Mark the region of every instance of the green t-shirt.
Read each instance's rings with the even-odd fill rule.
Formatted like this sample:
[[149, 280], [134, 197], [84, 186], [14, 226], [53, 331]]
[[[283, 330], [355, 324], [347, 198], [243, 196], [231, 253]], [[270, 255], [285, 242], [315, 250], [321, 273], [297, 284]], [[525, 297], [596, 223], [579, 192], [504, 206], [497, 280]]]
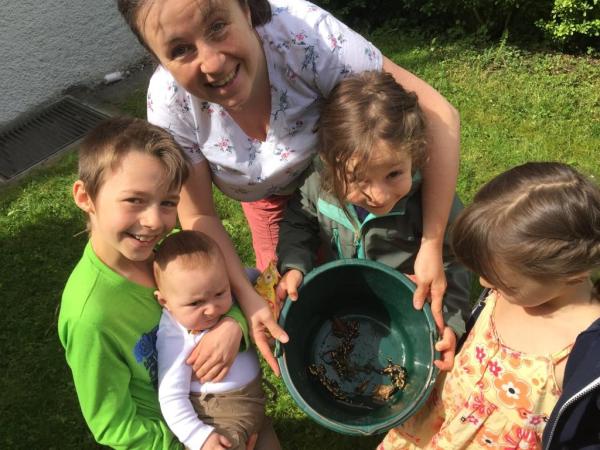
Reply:
[[[75, 386], [84, 417], [96, 440], [100, 443], [114, 448], [141, 449], [181, 449], [181, 445], [172, 434], [162, 418], [156, 390], [157, 380], [156, 334], [162, 310], [153, 295], [154, 289], [136, 284], [115, 272], [98, 259], [88, 241], [81, 259], [70, 276], [63, 293], [58, 324], [58, 334], [66, 353], [66, 359], [72, 371]], [[236, 306], [229, 314], [240, 323], [241, 311]], [[247, 324], [242, 320], [245, 342], [248, 343]]]

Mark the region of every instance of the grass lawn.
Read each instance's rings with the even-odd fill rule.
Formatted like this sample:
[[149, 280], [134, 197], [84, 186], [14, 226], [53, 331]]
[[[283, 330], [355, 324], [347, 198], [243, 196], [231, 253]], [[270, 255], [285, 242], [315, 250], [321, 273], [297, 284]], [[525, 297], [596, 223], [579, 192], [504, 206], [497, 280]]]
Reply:
[[[598, 179], [600, 172], [598, 152], [600, 148], [600, 61], [590, 58], [541, 53], [531, 53], [502, 45], [477, 46], [468, 42], [434, 43], [415, 37], [402, 37], [397, 30], [382, 30], [371, 37], [387, 56], [431, 83], [460, 110], [462, 119], [462, 150], [458, 192], [467, 203], [481, 184], [508, 167], [530, 160], [556, 160], [569, 163]], [[0, 190], [0, 284], [4, 314], [0, 320], [0, 346], [3, 361], [0, 382], [0, 448], [77, 449], [96, 447], [81, 417], [69, 371], [56, 332], [57, 313], [62, 289], [86, 242], [83, 216], [70, 199], [70, 187], [75, 178], [76, 157], [71, 153], [49, 168], [38, 170], [16, 185]], [[280, 382], [271, 376], [279, 391], [279, 399], [268, 406], [284, 449], [369, 449], [375, 447], [379, 437], [361, 438], [341, 436], [319, 427], [298, 410]], [[217, 194], [219, 210], [226, 228], [230, 232], [245, 263], [253, 265], [249, 235], [239, 205]], [[144, 92], [139, 92], [126, 102], [125, 112], [143, 112]]]

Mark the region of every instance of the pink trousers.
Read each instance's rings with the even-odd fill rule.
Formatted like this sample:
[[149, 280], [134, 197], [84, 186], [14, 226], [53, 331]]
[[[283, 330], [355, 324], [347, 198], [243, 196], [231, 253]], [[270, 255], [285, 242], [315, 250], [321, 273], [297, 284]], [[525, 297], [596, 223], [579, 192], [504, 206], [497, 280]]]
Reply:
[[276, 249], [279, 233], [279, 223], [281, 220], [290, 196], [280, 196], [275, 195], [253, 202], [241, 202], [242, 207], [250, 228], [252, 236], [253, 247], [256, 259], [256, 267], [262, 272], [266, 267], [270, 261], [276, 259]]

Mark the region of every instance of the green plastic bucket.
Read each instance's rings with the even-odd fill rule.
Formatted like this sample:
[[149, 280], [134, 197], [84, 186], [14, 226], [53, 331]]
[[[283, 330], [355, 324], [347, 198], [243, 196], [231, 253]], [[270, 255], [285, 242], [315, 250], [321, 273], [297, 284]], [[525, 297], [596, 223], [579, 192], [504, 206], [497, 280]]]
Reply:
[[[429, 396], [438, 372], [432, 361], [440, 357], [433, 347], [438, 336], [428, 303], [420, 312], [414, 309], [412, 302], [415, 285], [401, 273], [383, 264], [371, 261], [350, 259], [334, 261], [323, 265], [308, 274], [299, 290], [298, 301], [286, 300], [279, 321], [290, 337], [288, 344], [277, 344], [275, 350], [283, 380], [293, 399], [307, 415], [321, 425], [337, 432], [349, 435], [370, 435], [382, 433], [402, 423], [417, 411]], [[390, 377], [381, 371], [391, 362], [406, 369], [406, 385], [386, 399], [374, 398], [373, 393], [381, 386], [390, 384]], [[342, 339], [339, 325], [341, 321], [346, 331], [351, 323], [358, 328], [358, 336], [351, 339], [352, 347], [342, 372], [336, 369], [332, 350], [339, 352]], [[325, 370], [326, 383], [308, 368], [320, 367]], [[327, 387], [331, 381], [337, 383], [343, 398]]]

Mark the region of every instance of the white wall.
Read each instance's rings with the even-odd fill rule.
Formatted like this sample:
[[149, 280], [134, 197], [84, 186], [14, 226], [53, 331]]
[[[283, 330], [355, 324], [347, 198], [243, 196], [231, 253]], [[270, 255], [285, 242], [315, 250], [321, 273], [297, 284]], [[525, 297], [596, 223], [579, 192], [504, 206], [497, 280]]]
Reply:
[[56, 97], [64, 89], [72, 85], [100, 81], [105, 74], [128, 66], [138, 61], [145, 53], [118, 13], [115, 0], [0, 0], [0, 124], [9, 121], [21, 113], [49, 99]]

